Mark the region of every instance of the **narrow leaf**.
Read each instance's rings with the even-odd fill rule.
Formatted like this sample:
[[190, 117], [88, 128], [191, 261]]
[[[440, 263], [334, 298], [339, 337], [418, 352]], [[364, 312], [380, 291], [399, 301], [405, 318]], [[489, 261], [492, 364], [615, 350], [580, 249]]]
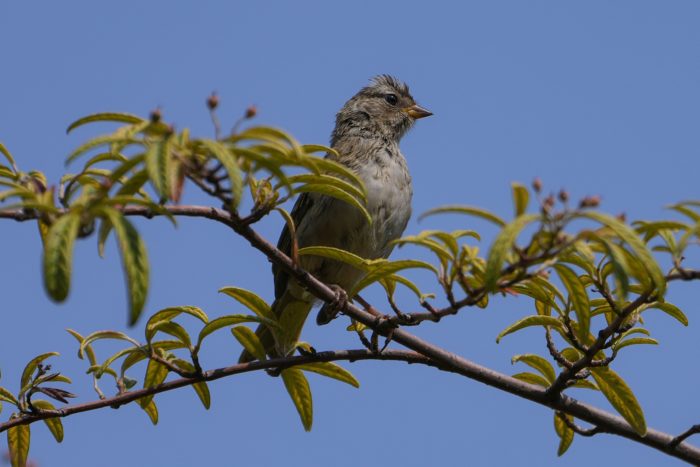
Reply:
[[553, 266], [567, 290], [578, 321], [578, 325], [579, 337], [585, 342], [588, 337], [590, 326], [590, 307], [589, 298], [584, 285], [576, 273], [570, 268], [562, 264], [557, 264]]
[[104, 207], [100, 210], [109, 220], [115, 231], [121, 254], [123, 267], [127, 281], [129, 302], [129, 325], [134, 325], [142, 312], [148, 292], [149, 270], [146, 248], [136, 229], [119, 211], [111, 208]]
[[644, 243], [630, 227], [614, 217], [606, 214], [590, 211], [582, 212], [581, 216], [595, 220], [608, 227], [615, 232], [615, 234], [627, 243], [650, 275], [660, 296], [664, 294], [666, 287], [665, 277], [658, 263], [651, 254]]
[[563, 329], [563, 326], [559, 319], [554, 317], [543, 315], [533, 315], [521, 319], [506, 328], [497, 336], [496, 340], [497, 344], [503, 337], [526, 327], [535, 326], [552, 326], [556, 328]]
[[502, 227], [506, 225], [505, 221], [499, 217], [483, 209], [470, 206], [458, 205], [450, 205], [431, 209], [420, 215], [418, 219], [419, 221], [429, 216], [437, 214], [448, 213], [454, 213], [470, 215], [484, 219]]
[[[146, 388], [156, 387], [165, 381], [169, 371], [164, 365], [154, 360], [149, 360], [145, 374], [143, 387]], [[138, 401], [142, 408], [148, 407], [151, 403], [154, 395], [149, 395], [142, 398]]]
[[557, 453], [558, 456], [562, 456], [566, 452], [570, 446], [574, 438], [574, 432], [560, 417], [567, 417], [568, 420], [574, 421], [570, 415], [555, 412], [554, 416], [554, 420], [555, 430], [560, 439], [560, 442]]
[[29, 383], [33, 375], [39, 364], [48, 358], [53, 356], [57, 356], [60, 354], [57, 352], [49, 352], [40, 355], [32, 359], [25, 367], [22, 374], [21, 379], [20, 387], [25, 388]]
[[245, 326], [239, 326], [232, 328], [231, 332], [238, 341], [244, 348], [247, 351], [257, 359], [262, 361], [266, 359], [266, 353], [264, 347], [256, 334], [249, 328]]
[[235, 212], [241, 199], [243, 186], [241, 172], [235, 155], [227, 149], [225, 145], [217, 141], [204, 139], [199, 141], [211, 154], [214, 158], [218, 160], [226, 170], [229, 180], [231, 192], [231, 204], [229, 208], [231, 212]]
[[[48, 418], [43, 420], [46, 425], [58, 443], [62, 443], [64, 436], [64, 431], [61, 419], [59, 418]], [[56, 410], [55, 406], [48, 401], [44, 400], [32, 400], [32, 404], [35, 408], [43, 410]]]
[[70, 124], [65, 133], [69, 133], [74, 129], [88, 123], [101, 121], [106, 122], [116, 122], [132, 124], [141, 123], [145, 120], [135, 115], [124, 113], [116, 113], [111, 112], [107, 113], [99, 113], [86, 116], [79, 119]]
[[153, 425], [157, 425], [158, 421], [158, 410], [154, 400], [152, 400], [152, 396], [148, 401], [148, 403], [142, 403], [143, 399], [139, 400], [138, 402], [141, 407], [148, 416], [151, 421]]
[[524, 185], [517, 183], [511, 183], [512, 193], [515, 212], [515, 216], [517, 217], [525, 213], [527, 209], [529, 201], [529, 193], [527, 189]]
[[[220, 317], [213, 320], [206, 324], [199, 333], [197, 347], [199, 347], [204, 338], [216, 331], [222, 328], [227, 327], [246, 322], [263, 322], [263, 320], [256, 316], [238, 314], [236, 315], [229, 315]], [[273, 323], [268, 320], [264, 320], [269, 325]]]
[[337, 187], [332, 185], [316, 183], [307, 183], [307, 184], [297, 187], [293, 191], [297, 193], [309, 192], [321, 194], [335, 198], [345, 202], [353, 206], [361, 212], [369, 224], [372, 225], [372, 218], [362, 201], [358, 200], [356, 197]]
[[235, 299], [249, 309], [254, 312], [257, 316], [271, 320], [275, 320], [275, 317], [271, 310], [269, 305], [260, 297], [256, 294], [248, 290], [241, 288], [230, 286], [219, 289], [218, 291]]
[[154, 141], [150, 143], [145, 155], [146, 167], [150, 181], [161, 199], [167, 199], [171, 197], [171, 188], [170, 167], [171, 163], [170, 144], [170, 138], [166, 136], [165, 138]]
[[643, 412], [636, 398], [629, 387], [621, 377], [608, 367], [592, 367], [590, 371], [598, 386], [601, 391], [615, 409], [631, 426], [640, 436], [645, 436], [647, 429]]
[[489, 253], [484, 277], [485, 285], [488, 290], [494, 290], [501, 275], [501, 269], [519, 234], [527, 225], [539, 219], [541, 216], [534, 214], [522, 215], [504, 227], [499, 234], [492, 245]]
[[554, 368], [549, 361], [538, 355], [532, 354], [523, 354], [512, 357], [511, 361], [512, 363], [521, 362], [526, 364], [541, 373], [547, 380], [550, 384], [554, 382], [556, 378], [556, 376]]
[[299, 249], [299, 255], [312, 255], [319, 256], [343, 262], [351, 265], [358, 269], [367, 270], [366, 260], [352, 253], [338, 248], [321, 246], [315, 246], [311, 247], [307, 247]]
[[302, 371], [295, 368], [289, 368], [282, 370], [281, 375], [287, 390], [298, 412], [305, 430], [310, 431], [312, 426], [313, 418], [312, 396], [308, 382]]
[[43, 260], [44, 284], [48, 294], [54, 301], [61, 302], [67, 298], [70, 288], [73, 248], [80, 226], [80, 213], [71, 211], [58, 219], [49, 230], [45, 240]]
[[12, 467], [26, 467], [26, 463], [30, 444], [30, 425], [19, 425], [12, 427], [7, 430], [7, 435], [9, 454], [10, 460]]
[[359, 383], [353, 375], [349, 371], [338, 365], [332, 362], [316, 362], [295, 366], [294, 368], [304, 371], [311, 371], [327, 377], [339, 380], [357, 388], [359, 388]]

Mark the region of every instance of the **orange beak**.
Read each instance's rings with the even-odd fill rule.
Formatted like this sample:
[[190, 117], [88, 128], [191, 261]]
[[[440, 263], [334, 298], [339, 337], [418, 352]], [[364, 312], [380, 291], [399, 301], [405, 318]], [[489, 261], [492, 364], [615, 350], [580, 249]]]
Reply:
[[419, 119], [433, 115], [433, 113], [423, 108], [416, 104], [411, 106], [403, 109], [409, 116], [415, 119]]

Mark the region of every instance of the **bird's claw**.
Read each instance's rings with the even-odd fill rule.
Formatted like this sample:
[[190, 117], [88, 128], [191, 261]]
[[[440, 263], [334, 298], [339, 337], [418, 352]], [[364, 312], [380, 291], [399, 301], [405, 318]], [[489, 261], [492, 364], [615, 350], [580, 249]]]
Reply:
[[344, 309], [348, 302], [348, 294], [343, 288], [334, 284], [328, 286], [334, 291], [335, 295], [334, 299], [322, 306], [318, 313], [316, 320], [318, 325], [325, 325], [337, 317], [338, 313]]

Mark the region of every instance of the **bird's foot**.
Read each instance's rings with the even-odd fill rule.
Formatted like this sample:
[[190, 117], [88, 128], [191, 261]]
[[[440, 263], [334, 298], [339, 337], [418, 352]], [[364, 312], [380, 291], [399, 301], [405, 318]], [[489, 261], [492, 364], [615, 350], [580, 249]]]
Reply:
[[340, 311], [344, 309], [349, 299], [346, 291], [341, 287], [332, 283], [329, 287], [335, 292], [335, 298], [331, 301], [322, 306], [317, 315], [316, 321], [318, 325], [324, 325], [336, 318]]

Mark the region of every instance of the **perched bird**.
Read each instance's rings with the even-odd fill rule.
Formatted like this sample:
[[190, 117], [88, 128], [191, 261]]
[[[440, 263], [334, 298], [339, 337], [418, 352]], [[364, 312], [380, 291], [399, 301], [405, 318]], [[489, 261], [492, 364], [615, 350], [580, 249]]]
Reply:
[[[429, 111], [417, 105], [409, 92], [408, 86], [388, 74], [376, 77], [345, 104], [336, 117], [336, 124], [331, 137], [331, 147], [338, 153], [326, 155], [355, 172], [364, 183], [367, 194], [367, 208], [373, 221], [371, 226], [357, 208], [338, 199], [315, 193], [303, 193], [297, 200], [291, 213], [295, 225], [298, 247], [329, 246], [346, 250], [366, 259], [387, 258], [393, 249], [392, 241], [402, 236], [411, 213], [412, 184], [406, 161], [399, 148], [399, 141], [418, 119], [432, 115]], [[271, 308], [280, 321], [280, 329], [273, 331], [262, 324], [256, 332], [270, 356], [285, 356], [293, 352], [305, 321], [314, 303], [314, 297], [278, 266], [273, 265], [275, 288], [275, 300]], [[345, 263], [309, 255], [300, 257], [300, 266], [325, 283], [333, 286], [338, 294], [338, 303], [322, 306], [317, 318], [317, 324], [325, 324], [335, 317], [339, 305], [347, 298], [343, 292], [351, 289], [363, 276], [363, 272]], [[289, 229], [285, 226], [278, 242], [278, 248], [290, 256], [292, 242]], [[254, 358], [244, 351], [239, 360], [244, 363]]]

